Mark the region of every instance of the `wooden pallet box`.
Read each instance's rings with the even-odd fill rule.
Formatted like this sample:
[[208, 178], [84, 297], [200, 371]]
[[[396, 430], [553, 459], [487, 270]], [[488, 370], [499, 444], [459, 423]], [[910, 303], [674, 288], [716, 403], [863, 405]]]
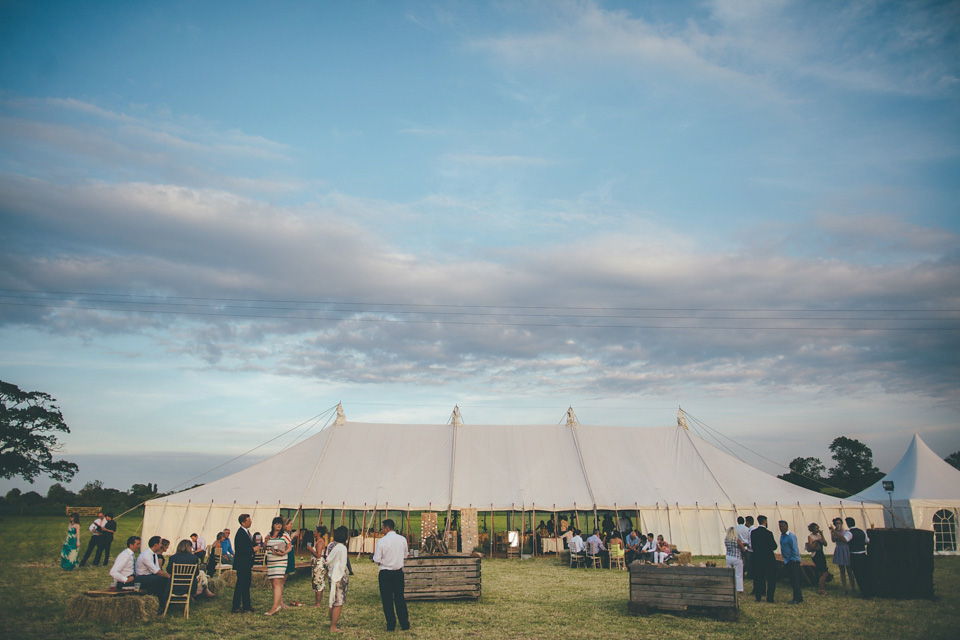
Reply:
[[404, 561], [404, 595], [406, 600], [480, 599], [481, 593], [481, 558], [475, 556], [445, 555], [443, 556], [423, 556], [415, 558], [409, 558]]
[[630, 565], [630, 597], [628, 607], [631, 613], [645, 615], [652, 612], [671, 612], [683, 614], [690, 612], [706, 613], [727, 620], [736, 620], [738, 616], [738, 602], [733, 568], [720, 567], [662, 566], [635, 562]]

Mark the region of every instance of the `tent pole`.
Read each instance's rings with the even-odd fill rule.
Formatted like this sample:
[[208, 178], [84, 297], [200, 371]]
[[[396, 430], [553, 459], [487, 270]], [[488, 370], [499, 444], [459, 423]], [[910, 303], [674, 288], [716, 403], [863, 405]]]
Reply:
[[525, 543], [525, 536], [526, 526], [525, 517], [526, 513], [524, 503], [521, 506], [520, 534], [520, 542], [518, 556], [522, 556], [523, 551]]
[[340, 526], [343, 526], [344, 518], [345, 501], [344, 503], [343, 501], [340, 516]]
[[637, 502], [635, 502], [635, 507], [637, 518], [637, 523], [635, 528], [639, 534], [643, 532], [642, 522], [639, 507]]
[[360, 550], [358, 552], [357, 557], [359, 558], [363, 550], [365, 537], [366, 533], [366, 513], [367, 515], [366, 503], [364, 503], [363, 519], [362, 521]]
[[496, 544], [495, 531], [495, 517], [494, 506], [491, 502], [491, 522], [490, 557], [492, 560]]
[[532, 538], [532, 544], [533, 546], [532, 553], [535, 558], [537, 555], [537, 546], [538, 538], [536, 520], [536, 513], [535, 502], [532, 506], [532, 516], [531, 523], [533, 531]]

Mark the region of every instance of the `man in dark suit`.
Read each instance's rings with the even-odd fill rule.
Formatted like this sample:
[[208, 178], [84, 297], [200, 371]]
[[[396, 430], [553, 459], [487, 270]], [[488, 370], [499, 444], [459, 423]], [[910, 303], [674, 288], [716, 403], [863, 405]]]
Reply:
[[253, 612], [250, 597], [250, 590], [255, 552], [260, 548], [254, 545], [252, 534], [249, 529], [252, 522], [250, 514], [241, 514], [238, 519], [240, 527], [235, 535], [234, 546], [235, 553], [233, 567], [237, 574], [237, 579], [235, 587], [232, 608], [233, 613]]
[[767, 517], [762, 515], [757, 518], [758, 527], [751, 533], [752, 558], [751, 558], [754, 583], [754, 594], [757, 602], [760, 602], [765, 592], [767, 601], [773, 604], [775, 595], [777, 562], [774, 554], [778, 546], [772, 533], [767, 528]]

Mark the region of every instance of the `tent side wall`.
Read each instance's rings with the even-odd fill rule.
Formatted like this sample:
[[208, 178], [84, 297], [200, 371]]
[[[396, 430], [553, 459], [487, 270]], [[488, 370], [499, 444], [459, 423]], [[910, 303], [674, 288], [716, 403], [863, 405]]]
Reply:
[[953, 550], [937, 550], [935, 555], [960, 555], [960, 507], [960, 500], [927, 500], [911, 499], [909, 500], [893, 500], [892, 514], [888, 505], [884, 509], [884, 526], [892, 528], [912, 528], [928, 530], [935, 530], [934, 515], [941, 511], [945, 511], [952, 514], [954, 525], [952, 533]]

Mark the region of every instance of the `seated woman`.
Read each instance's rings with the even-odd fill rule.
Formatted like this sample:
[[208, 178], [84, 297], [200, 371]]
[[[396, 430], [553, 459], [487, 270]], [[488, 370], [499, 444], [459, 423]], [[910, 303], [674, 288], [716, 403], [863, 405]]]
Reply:
[[[166, 569], [169, 574], [173, 575], [173, 565], [177, 564], [186, 565], [197, 565], [199, 561], [193, 551], [192, 541], [188, 539], [182, 539], [176, 548], [176, 553], [171, 556], [167, 561]], [[198, 569], [194, 581], [194, 590], [192, 597], [196, 598], [202, 596], [209, 598], [215, 597], [215, 594], [208, 589], [208, 577], [206, 572], [202, 569]], [[174, 587], [174, 593], [178, 595], [183, 595], [179, 588]]]
[[654, 562], [658, 564], [664, 564], [672, 554], [671, 546], [666, 542], [661, 534], [657, 536], [656, 550], [654, 553]]
[[220, 557], [222, 558], [222, 541], [224, 536], [223, 532], [218, 532], [215, 543], [211, 547], [211, 552], [207, 561], [205, 570], [208, 575], [211, 575], [215, 573], [218, 562], [218, 554], [212, 550], [219, 548], [221, 551]]

